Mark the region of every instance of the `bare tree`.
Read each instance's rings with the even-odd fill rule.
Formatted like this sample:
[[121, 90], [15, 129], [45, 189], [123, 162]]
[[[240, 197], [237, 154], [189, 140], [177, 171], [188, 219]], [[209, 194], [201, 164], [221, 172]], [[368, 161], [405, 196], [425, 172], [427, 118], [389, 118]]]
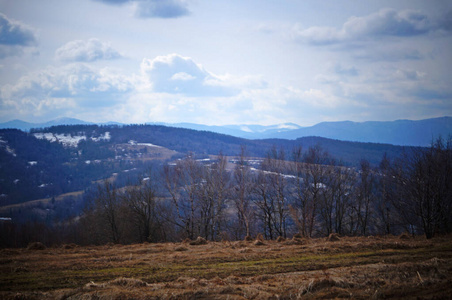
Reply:
[[253, 189], [252, 186], [252, 175], [248, 164], [246, 158], [246, 147], [242, 145], [240, 154], [234, 170], [233, 176], [233, 180], [234, 188], [232, 189], [232, 193], [233, 199], [237, 213], [238, 223], [238, 238], [243, 238], [243, 235], [250, 236], [251, 232], [250, 228], [250, 224], [252, 212], [250, 197]]
[[432, 238], [436, 233], [441, 232], [447, 233], [451, 231], [452, 219], [452, 144], [450, 138], [446, 143], [441, 137], [427, 149], [415, 149], [411, 155], [407, 155], [396, 170], [395, 175], [400, 190], [401, 199], [394, 203], [398, 210], [403, 215], [408, 215], [414, 217], [419, 223], [424, 233], [428, 239]]
[[[187, 155], [185, 159], [177, 162], [175, 166], [166, 165], [164, 168], [165, 185], [166, 189], [170, 195], [174, 208], [176, 218], [173, 222], [173, 224], [181, 229], [185, 232], [185, 236], [192, 239], [199, 233], [198, 210], [199, 209], [197, 201], [199, 193], [198, 190], [201, 183], [200, 168], [198, 163], [194, 159], [191, 153]], [[167, 221], [172, 222], [168, 218]]]
[[125, 192], [122, 197], [122, 200], [131, 213], [131, 221], [135, 224], [135, 228], [138, 234], [139, 241], [142, 242], [146, 241], [150, 242], [158, 240], [155, 235], [158, 226], [158, 219], [156, 211], [156, 200], [157, 198], [155, 184], [152, 179], [152, 172], [146, 180], [140, 180], [137, 184], [127, 187]]
[[334, 215], [335, 219], [334, 226], [335, 232], [342, 234], [346, 233], [346, 217], [351, 205], [351, 200], [353, 193], [353, 188], [355, 177], [355, 173], [352, 169], [344, 167], [336, 167], [335, 169], [333, 182], [331, 184], [333, 190], [332, 194], [334, 199]]
[[[290, 190], [291, 199], [290, 214], [297, 225], [300, 233], [304, 236], [311, 237], [315, 234], [317, 230], [323, 231], [327, 230], [332, 231], [333, 217], [334, 213], [333, 209], [332, 194], [329, 186], [331, 178], [333, 178], [332, 173], [334, 169], [328, 165], [334, 163], [328, 153], [322, 149], [319, 145], [309, 148], [307, 153], [303, 156], [301, 147], [294, 148], [292, 154], [291, 173], [295, 175]], [[323, 217], [323, 228], [318, 226]], [[326, 221], [330, 224], [326, 227]]]
[[275, 238], [275, 232], [273, 224], [275, 223], [273, 219], [275, 210], [274, 199], [270, 195], [268, 177], [263, 170], [259, 170], [257, 176], [254, 177], [253, 192], [253, 202], [258, 209], [257, 216], [262, 222], [263, 229], [265, 237], [271, 239]]
[[121, 242], [120, 217], [120, 206], [121, 204], [118, 192], [113, 183], [105, 180], [102, 185], [98, 185], [93, 205], [91, 208], [91, 215], [94, 222], [93, 226], [97, 226], [96, 230], [100, 229], [110, 242], [117, 243]]
[[202, 182], [199, 190], [200, 194], [200, 209], [201, 215], [202, 231], [206, 239], [216, 240], [216, 238], [222, 230], [222, 225], [223, 215], [228, 188], [229, 181], [228, 174], [226, 170], [227, 158], [220, 154], [217, 161], [209, 166], [202, 167], [204, 180]]
[[354, 224], [357, 226], [351, 231], [355, 234], [359, 234], [364, 235], [368, 234], [369, 221], [371, 216], [372, 203], [374, 203], [375, 195], [375, 178], [372, 170], [368, 161], [363, 159], [360, 163], [360, 166], [355, 199], [354, 203], [352, 204], [353, 212], [356, 221]]
[[303, 177], [305, 172], [306, 167], [302, 160], [302, 147], [300, 146], [293, 149], [292, 154], [292, 173], [295, 177], [294, 187], [292, 189], [292, 205], [290, 206], [290, 210], [293, 221], [294, 220], [298, 227], [299, 232], [304, 236], [308, 236], [309, 234], [307, 229], [310, 217], [313, 213], [309, 200], [304, 194], [304, 186], [305, 182]]
[[268, 186], [266, 195], [261, 195], [266, 197], [265, 201], [261, 207], [263, 207], [267, 210], [264, 214], [269, 212], [268, 208], [272, 209], [271, 213], [272, 217], [267, 219], [273, 227], [274, 230], [277, 235], [285, 237], [287, 236], [287, 219], [289, 210], [287, 196], [287, 181], [285, 173], [287, 170], [285, 159], [285, 154], [283, 148], [278, 152], [275, 147], [273, 147], [261, 165], [262, 170], [264, 170], [265, 180], [261, 180], [260, 184], [265, 183], [266, 182]]
[[316, 219], [318, 214], [318, 207], [322, 198], [322, 194], [326, 192], [327, 185], [324, 183], [328, 182], [326, 177], [328, 169], [326, 166], [329, 162], [329, 154], [319, 146], [310, 147], [304, 160], [305, 162], [305, 168], [303, 190], [303, 195], [306, 199], [304, 200], [307, 205], [308, 212], [307, 217], [308, 217], [307, 228], [307, 233], [309, 237], [313, 236], [316, 223]]
[[392, 175], [392, 169], [391, 162], [389, 158], [385, 152], [378, 167], [379, 175], [377, 183], [378, 195], [376, 206], [377, 227], [379, 227], [380, 233], [385, 234], [390, 234], [395, 232], [395, 228], [396, 220], [401, 217], [396, 216], [396, 211], [393, 205], [394, 199], [396, 196], [395, 188], [396, 188], [395, 182]]

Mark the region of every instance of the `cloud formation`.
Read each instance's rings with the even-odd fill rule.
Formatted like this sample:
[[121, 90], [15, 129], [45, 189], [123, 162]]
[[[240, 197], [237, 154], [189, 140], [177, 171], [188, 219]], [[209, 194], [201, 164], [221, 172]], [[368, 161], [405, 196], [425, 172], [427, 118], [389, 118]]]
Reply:
[[146, 0], [144, 1], [136, 1], [136, 16], [142, 18], [176, 18], [184, 16], [190, 14], [186, 1], [180, 0]]
[[111, 47], [111, 45], [94, 38], [86, 41], [81, 40], [77, 40], [69, 42], [64, 45], [56, 50], [55, 55], [57, 60], [73, 62], [90, 62], [100, 60], [109, 60], [119, 58], [121, 57], [121, 54]]
[[93, 1], [102, 2], [107, 4], [116, 5], [120, 5], [131, 1], [129, 0], [95, 0]]
[[425, 13], [411, 10], [397, 11], [393, 9], [382, 9], [382, 10], [364, 17], [352, 17], [347, 20], [340, 29], [329, 27], [310, 27], [305, 29], [295, 28], [293, 34], [295, 39], [300, 42], [318, 46], [352, 42], [384, 37], [406, 37], [422, 35], [437, 31], [449, 32], [452, 28], [451, 21], [447, 19], [451, 14], [451, 12], [437, 19], [435, 19]]
[[33, 46], [37, 44], [36, 38], [32, 30], [25, 25], [19, 22], [8, 19], [4, 14], [0, 13], [0, 45], [8, 45], [13, 46], [17, 45], [22, 46]]
[[135, 7], [135, 16], [139, 18], [176, 18], [185, 16], [190, 14], [190, 10], [188, 9], [188, 5], [187, 0], [95, 0], [93, 1], [101, 2], [112, 5], [121, 5], [127, 3], [132, 3]]
[[9, 111], [16, 111], [26, 113], [33, 115], [48, 114], [52, 114], [57, 109], [67, 111], [74, 107], [82, 110], [103, 107], [110, 107], [120, 101], [122, 96], [131, 90], [132, 86], [128, 78], [115, 73], [108, 69], [102, 69], [98, 70], [83, 64], [71, 64], [60, 68], [50, 67], [41, 71], [29, 74], [22, 77], [14, 84], [8, 84], [3, 86], [0, 91], [0, 106], [5, 114]]
[[17, 21], [11, 20], [4, 14], [0, 13], [0, 59], [10, 56], [19, 56], [23, 54], [23, 47], [31, 47], [37, 45], [37, 40], [35, 35], [32, 29], [25, 25]]
[[334, 67], [334, 71], [336, 74], [348, 76], [358, 76], [359, 72], [358, 71], [355, 67], [345, 67], [338, 63]]
[[176, 54], [171, 54], [164, 56], [159, 56], [154, 59], [143, 59], [141, 66], [141, 71], [145, 80], [151, 86], [153, 91], [159, 93], [182, 94], [188, 96], [228, 96], [236, 93], [235, 89], [229, 86], [219, 77], [214, 75], [206, 70], [200, 65], [196, 63], [193, 59]]

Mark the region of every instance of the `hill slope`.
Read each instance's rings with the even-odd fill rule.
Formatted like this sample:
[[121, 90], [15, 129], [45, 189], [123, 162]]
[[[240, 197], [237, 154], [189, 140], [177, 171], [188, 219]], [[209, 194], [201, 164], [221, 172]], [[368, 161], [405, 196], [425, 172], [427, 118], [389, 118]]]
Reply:
[[44, 129], [33, 130], [27, 133], [14, 129], [0, 129], [0, 175], [2, 191], [0, 201], [1, 206], [43, 198], [57, 196], [61, 194], [85, 189], [98, 180], [108, 178], [115, 174], [125, 181], [145, 172], [151, 162], [179, 159], [192, 151], [199, 158], [222, 153], [228, 156], [235, 156], [239, 154], [242, 146], [246, 147], [247, 155], [251, 157], [266, 157], [272, 148], [285, 151], [287, 160], [291, 159], [292, 150], [297, 147], [302, 147], [305, 152], [311, 147], [320, 146], [338, 161], [349, 166], [357, 166], [361, 159], [367, 159], [373, 166], [378, 165], [385, 152], [390, 158], [397, 158], [406, 148], [385, 144], [347, 142], [316, 137], [306, 137], [293, 140], [276, 139], [250, 140], [211, 132], [153, 125], [108, 126], [88, 125], [72, 125], [70, 126], [56, 126]]

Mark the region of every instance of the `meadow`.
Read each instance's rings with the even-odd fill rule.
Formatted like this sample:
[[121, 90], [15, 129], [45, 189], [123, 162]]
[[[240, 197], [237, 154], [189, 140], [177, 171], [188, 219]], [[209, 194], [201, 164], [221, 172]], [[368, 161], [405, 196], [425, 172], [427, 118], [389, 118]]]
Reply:
[[5, 299], [232, 299], [322, 299], [341, 298], [364, 299], [450, 299], [452, 292], [452, 241], [450, 236], [436, 237], [427, 241], [424, 237], [403, 236], [342, 237], [334, 236], [315, 239], [295, 238], [270, 241], [265, 240], [205, 242], [201, 239], [196, 241], [185, 240], [179, 243], [147, 243], [128, 245], [80, 246], [69, 244], [53, 248], [46, 248], [39, 244], [32, 244], [26, 249], [0, 249], [0, 298]]

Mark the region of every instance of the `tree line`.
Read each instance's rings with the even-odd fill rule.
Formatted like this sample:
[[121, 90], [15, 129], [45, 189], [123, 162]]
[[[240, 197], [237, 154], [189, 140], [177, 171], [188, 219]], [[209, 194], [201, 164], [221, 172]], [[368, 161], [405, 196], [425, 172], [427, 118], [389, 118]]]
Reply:
[[80, 244], [130, 243], [176, 241], [200, 236], [210, 240], [237, 240], [255, 236], [260, 233], [267, 239], [291, 236], [297, 232], [305, 237], [320, 237], [334, 233], [353, 236], [358, 235], [395, 234], [407, 232], [432, 238], [436, 235], [451, 233], [452, 227], [452, 140], [438, 139], [431, 147], [414, 149], [393, 161], [385, 154], [378, 167], [372, 167], [367, 160], [362, 160], [357, 168], [343, 166], [319, 146], [311, 147], [305, 152], [298, 146], [288, 153], [275, 147], [259, 162], [248, 156], [244, 146], [234, 159], [220, 154], [211, 160], [199, 160], [192, 153], [174, 162], [156, 166], [143, 176], [121, 188], [116, 187], [114, 181], [103, 181], [92, 194], [82, 215], [70, 221], [60, 222], [47, 230], [47, 238], [62, 243], [74, 242]]

